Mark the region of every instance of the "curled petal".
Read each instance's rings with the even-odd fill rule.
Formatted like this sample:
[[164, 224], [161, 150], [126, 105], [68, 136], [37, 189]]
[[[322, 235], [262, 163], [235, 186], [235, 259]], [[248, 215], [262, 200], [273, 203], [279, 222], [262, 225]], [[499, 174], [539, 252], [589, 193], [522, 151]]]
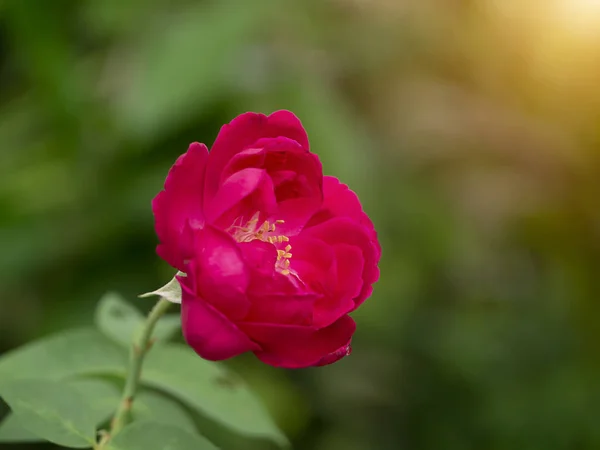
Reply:
[[288, 111], [278, 111], [268, 116], [249, 112], [236, 117], [232, 122], [223, 126], [212, 147], [208, 161], [208, 171], [206, 179], [206, 186], [205, 199], [211, 199], [217, 192], [222, 171], [235, 155], [250, 147], [261, 138], [273, 138], [281, 136], [287, 137], [295, 141], [307, 150], [309, 149], [308, 137], [299, 119], [292, 113]]
[[347, 346], [355, 330], [355, 322], [348, 316], [344, 316], [328, 327], [319, 329], [311, 327], [257, 323], [240, 323], [239, 327], [254, 341], [261, 346], [261, 351], [255, 351], [256, 356], [265, 363], [278, 367], [293, 368], [302, 368], [321, 364], [329, 358], [332, 353], [338, 352], [340, 348]]
[[334, 251], [336, 256], [337, 276], [336, 297], [352, 299], [359, 296], [362, 286], [361, 279], [365, 263], [361, 249], [355, 246], [346, 244], [338, 244], [334, 246]]
[[201, 358], [213, 361], [224, 360], [248, 351], [260, 351], [260, 346], [253, 342], [233, 323], [224, 315], [183, 286], [182, 293], [182, 308], [181, 313], [183, 334], [186, 341]]
[[[297, 142], [287, 137], [277, 137], [275, 138], [263, 138], [254, 143], [253, 147], [236, 154], [226, 166], [221, 174], [220, 183], [226, 183], [232, 178], [251, 169], [264, 169], [271, 179], [271, 186], [278, 210], [264, 211], [277, 219], [286, 221], [280, 228], [283, 233], [294, 236], [319, 209], [323, 201], [322, 182], [322, 166], [316, 155], [312, 154]], [[221, 187], [210, 204], [218, 204], [222, 189]], [[265, 210], [257, 204], [255, 209]], [[209, 214], [210, 221], [213, 215]]]
[[155, 228], [160, 241], [156, 252], [171, 265], [179, 270], [184, 271], [184, 260], [191, 249], [186, 246], [187, 240], [182, 240], [181, 236], [185, 226], [189, 224], [195, 227], [201, 226], [204, 221], [203, 206], [204, 177], [208, 151], [205, 145], [197, 143], [192, 143], [185, 154], [181, 155], [171, 169], [167, 177], [164, 188], [153, 200], [152, 207], [155, 219]]
[[377, 265], [379, 260], [379, 254], [377, 249], [371, 240], [367, 230], [360, 224], [347, 217], [337, 217], [306, 229], [303, 232], [303, 236], [318, 238], [331, 245], [346, 244], [358, 248], [362, 253], [364, 264], [362, 275], [363, 284], [359, 294], [354, 300], [356, 309], [372, 292], [372, 284], [378, 280], [379, 276], [379, 269]]
[[376, 250], [378, 260], [381, 253], [381, 249], [373, 223], [363, 210], [358, 196], [346, 185], [342, 183], [336, 177], [328, 176], [324, 176], [323, 183], [324, 200], [321, 209], [311, 218], [305, 227], [311, 227], [332, 219], [339, 217], [346, 217], [351, 219], [365, 228]]
[[239, 217], [244, 217], [248, 220], [257, 211], [268, 215], [276, 210], [276, 202], [272, 183], [270, 178], [265, 170], [254, 168], [247, 168], [233, 174], [222, 184], [217, 193], [206, 206], [206, 216], [208, 222], [218, 224], [224, 227], [228, 227]]
[[320, 239], [309, 237], [302, 234], [291, 239], [290, 243], [292, 247], [291, 251], [293, 255], [290, 267], [296, 272], [303, 283], [309, 287], [312, 291], [320, 293], [326, 296], [332, 295], [336, 285], [336, 263], [335, 254], [332, 246]]
[[319, 362], [314, 365], [318, 366], [323, 366], [331, 364], [337, 361], [346, 356], [350, 355], [352, 350], [350, 341], [341, 347], [337, 350], [333, 352], [322, 358]]
[[187, 265], [187, 277], [179, 278], [189, 289], [227, 317], [233, 320], [242, 319], [247, 313], [251, 305], [245, 293], [250, 281], [250, 275], [242, 254], [235, 241], [226, 233], [208, 226], [195, 232], [194, 239], [195, 250], [194, 257]]
[[321, 327], [326, 326], [332, 323], [340, 317], [355, 309], [355, 298], [359, 298], [363, 285], [363, 281], [362, 277], [364, 265], [364, 261], [362, 251], [356, 246], [345, 244], [338, 244], [333, 247], [335, 258], [336, 273], [333, 281], [334, 285], [329, 295], [321, 297], [315, 304], [314, 319], [314, 325]]
[[277, 219], [286, 220], [280, 228], [285, 234], [292, 235], [298, 234], [308, 221], [321, 207], [323, 200], [323, 184], [322, 166], [317, 156], [286, 138], [277, 138], [265, 143], [265, 150], [266, 154], [265, 167], [272, 179], [277, 201]]

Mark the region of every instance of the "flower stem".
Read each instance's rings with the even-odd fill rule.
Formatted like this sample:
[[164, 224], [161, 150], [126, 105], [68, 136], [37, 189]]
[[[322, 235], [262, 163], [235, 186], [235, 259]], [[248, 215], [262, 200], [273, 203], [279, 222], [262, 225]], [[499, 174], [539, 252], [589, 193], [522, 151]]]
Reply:
[[151, 339], [152, 333], [157, 322], [167, 310], [172, 303], [162, 297], [155, 305], [148, 315], [142, 328], [138, 334], [134, 337], [130, 351], [129, 364], [126, 381], [119, 406], [111, 422], [109, 434], [109, 438], [114, 437], [130, 420], [130, 415], [132, 406], [140, 379], [143, 362], [146, 354], [151, 347], [153, 342]]

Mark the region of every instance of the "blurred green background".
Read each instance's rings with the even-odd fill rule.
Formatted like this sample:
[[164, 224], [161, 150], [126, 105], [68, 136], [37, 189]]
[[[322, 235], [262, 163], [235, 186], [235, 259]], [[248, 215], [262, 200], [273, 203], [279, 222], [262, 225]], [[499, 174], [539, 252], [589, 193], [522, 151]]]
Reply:
[[[106, 290], [117, 290], [146, 310], [150, 304], [134, 296], [165, 283], [173, 273], [156, 255], [150, 200], [162, 187], [168, 168], [193, 140], [212, 144], [220, 126], [242, 112], [290, 109], [302, 119], [327, 174], [336, 175], [355, 190], [377, 226], [382, 246], [381, 277], [372, 297], [354, 316], [358, 324], [352, 356], [326, 368], [291, 371], [275, 370], [245, 355], [230, 362], [260, 393], [296, 449], [515, 450], [600, 449], [600, 0], [0, 0], [0, 353], [64, 327], [91, 324], [94, 305]], [[20, 445], [20, 449], [51, 448]]]

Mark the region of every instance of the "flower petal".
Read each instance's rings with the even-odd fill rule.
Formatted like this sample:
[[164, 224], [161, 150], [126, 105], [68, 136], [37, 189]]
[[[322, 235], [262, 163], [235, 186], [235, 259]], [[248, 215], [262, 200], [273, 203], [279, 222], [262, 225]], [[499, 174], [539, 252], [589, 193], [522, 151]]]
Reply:
[[358, 196], [337, 178], [330, 176], [324, 176], [323, 183], [324, 200], [321, 209], [311, 218], [305, 227], [311, 227], [331, 219], [338, 217], [347, 217], [352, 219], [367, 229], [371, 240], [375, 247], [378, 260], [381, 253], [381, 248], [372, 222], [363, 210]]
[[223, 183], [217, 193], [206, 206], [206, 215], [208, 223], [213, 223], [225, 228], [229, 227], [237, 218], [242, 217], [249, 220], [257, 210], [264, 214], [268, 215], [276, 210], [276, 202], [272, 183], [270, 178], [265, 170], [254, 168], [247, 168], [233, 174]]
[[354, 300], [356, 309], [372, 292], [372, 284], [378, 280], [379, 276], [379, 269], [377, 265], [379, 260], [379, 254], [377, 249], [369, 237], [368, 230], [360, 224], [347, 217], [337, 217], [303, 230], [302, 236], [318, 238], [331, 245], [342, 244], [346, 244], [357, 247], [362, 253], [364, 264], [362, 276], [363, 285], [359, 294]]
[[275, 246], [268, 242], [257, 239], [247, 242], [237, 243], [244, 257], [249, 268], [257, 274], [272, 278], [277, 258], [277, 252]]
[[255, 352], [256, 356], [265, 363], [278, 367], [295, 368], [307, 367], [321, 364], [333, 353], [338, 352], [340, 348], [347, 346], [356, 328], [355, 322], [348, 316], [344, 316], [328, 327], [320, 329], [299, 326], [249, 323], [240, 323], [239, 326], [250, 338], [261, 346], [262, 350]]
[[296, 293], [287, 295], [277, 294], [272, 294], [250, 295], [251, 303], [250, 310], [244, 321], [251, 322], [298, 325], [309, 326], [312, 322], [314, 305], [315, 301], [319, 296], [313, 293]]
[[206, 186], [205, 199], [211, 199], [217, 192], [222, 171], [236, 154], [248, 148], [261, 138], [272, 138], [282, 136], [287, 137], [297, 142], [305, 149], [309, 149], [308, 137], [299, 119], [292, 113], [288, 111], [277, 111], [269, 116], [248, 112], [237, 117], [228, 124], [222, 127], [211, 149], [208, 161], [208, 171], [206, 179]]
[[301, 233], [300, 235], [293, 237], [290, 241], [292, 257], [290, 260], [290, 269], [297, 273], [302, 282], [313, 291], [328, 296], [332, 296], [336, 283], [336, 263], [335, 254], [332, 247], [320, 239], [308, 237]]
[[252, 273], [250, 285], [247, 291], [251, 304], [249, 312], [243, 321], [250, 322], [258, 322], [307, 325], [312, 322], [314, 302], [319, 296], [314, 293], [306, 291], [302, 285], [292, 283], [293, 277], [283, 275], [275, 271], [277, 256], [276, 248], [273, 244], [258, 240], [238, 244]]
[[314, 365], [316, 366], [323, 366], [331, 364], [338, 361], [342, 358], [351, 354], [351, 341], [341, 347], [337, 350], [333, 352], [322, 358], [319, 362]]
[[224, 315], [183, 286], [182, 293], [182, 305], [181, 314], [183, 335], [186, 341], [198, 355], [205, 359], [213, 361], [224, 360], [248, 351], [260, 351], [260, 346], [253, 342], [233, 323]]
[[188, 223], [195, 227], [200, 226], [204, 222], [203, 207], [204, 176], [208, 155], [208, 151], [205, 145], [197, 143], [192, 143], [185, 154], [181, 155], [171, 169], [167, 177], [164, 188], [153, 200], [152, 207], [155, 219], [155, 227], [160, 242], [156, 252], [171, 265], [179, 270], [183, 271], [185, 254], [191, 250], [182, 244], [181, 234], [184, 228]]
[[[322, 166], [317, 156], [311, 153], [297, 142], [287, 137], [278, 137], [274, 138], [262, 138], [255, 142], [252, 147], [238, 153], [228, 162], [221, 175], [220, 182], [225, 183], [236, 174], [250, 168], [264, 169], [271, 178], [273, 190], [277, 205], [277, 211], [272, 211], [274, 220], [284, 220], [285, 224], [280, 227], [282, 232], [287, 235], [295, 235], [319, 209], [323, 201], [322, 182]], [[219, 190], [211, 203], [219, 203], [216, 199], [221, 195]], [[255, 211], [260, 209], [258, 204]]]
[[183, 282], [193, 290], [196, 294], [232, 320], [239, 320], [247, 314], [250, 306], [246, 293], [250, 280], [250, 275], [242, 254], [233, 238], [224, 232], [209, 226], [195, 232], [194, 239], [195, 251], [194, 256], [187, 265], [186, 272], [187, 276]]
[[327, 326], [334, 322], [340, 317], [352, 311], [355, 307], [355, 303], [354, 299], [358, 297], [361, 292], [363, 284], [362, 274], [363, 274], [364, 261], [361, 250], [356, 246], [344, 244], [338, 244], [332, 247], [335, 254], [335, 261], [336, 269], [334, 285], [329, 295], [324, 296], [315, 303], [314, 320], [314, 325], [320, 327]]
[[364, 267], [364, 260], [362, 252], [358, 247], [346, 244], [338, 244], [334, 246], [334, 251], [336, 256], [337, 274], [336, 296], [343, 298], [353, 299], [360, 294], [362, 286], [361, 280]]
[[281, 231], [288, 235], [298, 234], [308, 221], [321, 207], [323, 200], [323, 169], [318, 157], [288, 138], [281, 137], [267, 141], [264, 147], [266, 153], [265, 164], [266, 169], [273, 180], [274, 190], [277, 202], [276, 218], [286, 221], [280, 227]]

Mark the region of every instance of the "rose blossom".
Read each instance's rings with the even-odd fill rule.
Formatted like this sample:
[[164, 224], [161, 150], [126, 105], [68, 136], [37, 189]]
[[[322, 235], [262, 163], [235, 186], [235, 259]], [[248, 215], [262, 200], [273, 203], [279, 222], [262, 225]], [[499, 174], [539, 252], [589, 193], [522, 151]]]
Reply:
[[310, 152], [308, 138], [298, 118], [289, 111], [278, 111], [269, 116], [252, 113], [242, 114], [222, 128], [210, 152], [205, 145], [194, 142], [169, 171], [164, 190], [153, 199], [153, 210], [159, 239], [158, 254], [170, 264], [187, 275], [178, 277], [182, 290], [182, 329], [186, 341], [202, 357], [209, 360], [223, 360], [250, 350], [265, 363], [275, 366], [294, 368], [330, 364], [350, 353], [350, 343], [356, 324], [349, 316], [372, 292], [372, 285], [379, 277], [378, 263], [381, 251], [372, 222], [363, 211], [357, 196], [336, 178], [323, 175], [319, 158]]

